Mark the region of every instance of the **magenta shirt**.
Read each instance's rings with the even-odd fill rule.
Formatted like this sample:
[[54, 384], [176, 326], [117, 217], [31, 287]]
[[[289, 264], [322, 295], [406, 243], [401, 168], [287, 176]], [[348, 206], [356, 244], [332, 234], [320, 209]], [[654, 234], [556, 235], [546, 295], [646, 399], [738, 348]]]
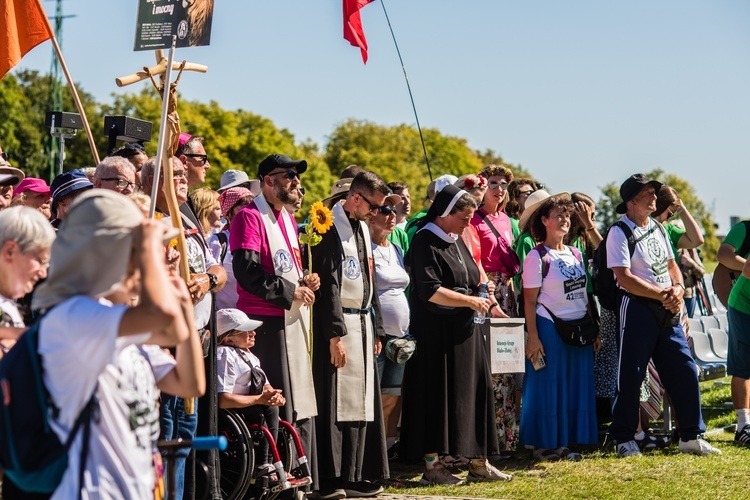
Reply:
[[[272, 257], [262, 217], [255, 203], [251, 202], [237, 213], [231, 223], [229, 243], [231, 253], [239, 249], [256, 251], [260, 254], [262, 270], [271, 275], [275, 275]], [[238, 298], [237, 309], [249, 314], [272, 316], [284, 316], [284, 308], [270, 304], [263, 299], [243, 289], [238, 282], [237, 286]], [[296, 222], [291, 214], [287, 214], [289, 219], [287, 224], [291, 224], [294, 229], [294, 234], [297, 234]], [[282, 212], [271, 209], [278, 222]], [[289, 248], [291, 248], [285, 231], [281, 230], [283, 236]]]
[[[481, 251], [481, 262], [485, 272], [498, 272], [501, 268], [501, 264], [499, 258], [499, 254], [502, 250], [493, 232], [483, 220], [478, 211], [483, 209], [478, 209], [474, 214], [470, 224], [476, 229], [479, 236]], [[512, 226], [509, 218], [504, 212], [499, 212], [497, 217], [487, 213], [487, 221], [492, 223], [496, 230], [506, 241], [510, 247], [513, 239]]]

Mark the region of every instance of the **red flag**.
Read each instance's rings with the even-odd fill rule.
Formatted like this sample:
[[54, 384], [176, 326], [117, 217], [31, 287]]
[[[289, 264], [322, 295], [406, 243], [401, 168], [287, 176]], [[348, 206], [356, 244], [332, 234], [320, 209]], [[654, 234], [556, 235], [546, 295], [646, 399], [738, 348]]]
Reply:
[[53, 34], [44, 10], [37, 0], [0, 0], [0, 79], [21, 60], [24, 55], [43, 41], [53, 38]]
[[368, 58], [367, 51], [367, 44], [362, 25], [359, 10], [374, 0], [343, 0], [344, 32], [344, 38], [349, 41], [351, 45], [360, 47], [363, 61], [365, 64]]

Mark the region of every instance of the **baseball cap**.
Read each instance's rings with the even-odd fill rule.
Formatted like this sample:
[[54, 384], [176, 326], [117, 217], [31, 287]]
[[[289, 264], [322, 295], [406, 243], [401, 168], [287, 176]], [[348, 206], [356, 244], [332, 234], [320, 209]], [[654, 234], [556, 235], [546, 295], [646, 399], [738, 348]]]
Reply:
[[299, 175], [306, 171], [307, 167], [307, 162], [304, 160], [293, 160], [288, 156], [281, 154], [272, 154], [264, 159], [259, 165], [258, 172], [258, 179], [263, 177], [275, 169], [280, 168], [296, 168]]
[[45, 180], [31, 177], [25, 177], [16, 187], [13, 194], [15, 198], [15, 196], [26, 191], [30, 191], [36, 193], [45, 193], [49, 194], [51, 191]]
[[250, 319], [245, 313], [237, 309], [231, 308], [219, 309], [216, 314], [218, 334], [221, 336], [233, 330], [246, 331], [252, 331], [260, 327], [264, 322]]
[[622, 201], [616, 208], [616, 212], [620, 214], [625, 214], [627, 211], [627, 203], [632, 200], [648, 185], [652, 185], [654, 188], [656, 193], [658, 193], [662, 185], [659, 181], [651, 180], [643, 174], [638, 173], [630, 176], [620, 187], [620, 194]]

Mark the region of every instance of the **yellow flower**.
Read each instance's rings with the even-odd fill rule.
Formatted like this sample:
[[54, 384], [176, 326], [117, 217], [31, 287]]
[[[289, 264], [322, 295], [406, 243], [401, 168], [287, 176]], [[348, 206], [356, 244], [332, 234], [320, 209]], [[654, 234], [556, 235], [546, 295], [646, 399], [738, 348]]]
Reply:
[[324, 234], [333, 224], [333, 219], [331, 210], [324, 206], [322, 202], [317, 201], [310, 207], [310, 220], [315, 230], [320, 234]]

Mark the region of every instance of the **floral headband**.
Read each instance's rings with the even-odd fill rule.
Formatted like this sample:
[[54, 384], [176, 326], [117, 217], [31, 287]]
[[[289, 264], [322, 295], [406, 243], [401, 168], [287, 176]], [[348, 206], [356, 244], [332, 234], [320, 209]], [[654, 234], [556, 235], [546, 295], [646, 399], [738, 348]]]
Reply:
[[481, 176], [472, 176], [465, 177], [463, 188], [467, 190], [471, 190], [477, 188], [486, 188], [488, 184], [488, 180]]

